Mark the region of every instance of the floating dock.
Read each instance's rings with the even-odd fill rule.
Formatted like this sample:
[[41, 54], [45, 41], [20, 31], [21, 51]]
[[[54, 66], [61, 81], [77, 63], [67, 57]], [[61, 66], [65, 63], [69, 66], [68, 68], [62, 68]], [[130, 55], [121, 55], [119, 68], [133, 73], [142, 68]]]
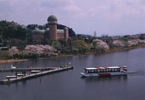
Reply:
[[62, 68], [58, 67], [54, 68], [50, 70], [44, 71], [37, 73], [24, 76], [15, 78], [7, 79], [0, 81], [0, 84], [4, 84], [11, 83], [19, 81], [28, 79], [40, 76], [48, 74], [62, 71], [72, 69], [74, 68], [71, 66], [69, 66], [67, 67]]
[[59, 68], [60, 67], [37, 67], [33, 68], [20, 68], [12, 69], [10, 68], [0, 69], [0, 72], [4, 72], [17, 71], [25, 71], [38, 70], [43, 70], [41, 71], [46, 70], [51, 70]]

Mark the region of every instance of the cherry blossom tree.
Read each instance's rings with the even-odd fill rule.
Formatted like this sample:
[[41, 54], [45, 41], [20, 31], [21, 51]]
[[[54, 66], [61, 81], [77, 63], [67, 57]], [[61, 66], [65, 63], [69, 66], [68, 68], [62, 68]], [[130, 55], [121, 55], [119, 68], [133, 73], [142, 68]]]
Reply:
[[18, 53], [18, 50], [16, 46], [12, 46], [14, 47], [10, 47], [12, 48], [8, 50], [12, 53], [12, 57], [13, 59], [13, 55]]
[[27, 45], [25, 48], [26, 52], [30, 54], [41, 54], [43, 50], [43, 45]]
[[55, 49], [49, 45], [45, 45], [43, 48], [43, 52], [46, 56], [46, 54], [51, 55], [57, 55], [57, 54], [53, 52], [57, 50]]
[[145, 44], [145, 40], [140, 40], [139, 38], [139, 43], [144, 44]]
[[95, 48], [99, 50], [105, 50], [105, 51], [109, 49], [109, 45], [105, 42], [101, 41], [103, 40], [96, 39], [92, 41], [97, 41]]
[[113, 45], [117, 47], [122, 47], [126, 46], [126, 42], [122, 40], [115, 40], [114, 42], [113, 40]]
[[[44, 54], [47, 55], [45, 54], [52, 55], [57, 55], [57, 54], [53, 52], [56, 51], [54, 48], [48, 45], [28, 45], [25, 47], [25, 51], [28, 53], [32, 55], [36, 55]], [[37, 56], [37, 57], [38, 57], [39, 56]]]
[[131, 46], [134, 46], [140, 44], [144, 44], [145, 42], [145, 40], [136, 39], [132, 39], [132, 40], [127, 41], [129, 42], [121, 40], [117, 40], [113, 41], [113, 45], [117, 47]]
[[128, 42], [128, 46], [134, 46], [139, 44], [140, 40], [141, 39], [132, 39], [134, 40], [129, 40]]

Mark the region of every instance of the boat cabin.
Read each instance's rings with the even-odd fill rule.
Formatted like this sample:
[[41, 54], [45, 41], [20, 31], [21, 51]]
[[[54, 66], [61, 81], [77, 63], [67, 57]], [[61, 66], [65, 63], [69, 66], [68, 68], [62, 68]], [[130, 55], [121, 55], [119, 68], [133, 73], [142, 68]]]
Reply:
[[89, 68], [85, 68], [85, 73], [100, 73], [113, 72], [127, 72], [127, 66], [114, 66], [112, 67], [99, 67]]

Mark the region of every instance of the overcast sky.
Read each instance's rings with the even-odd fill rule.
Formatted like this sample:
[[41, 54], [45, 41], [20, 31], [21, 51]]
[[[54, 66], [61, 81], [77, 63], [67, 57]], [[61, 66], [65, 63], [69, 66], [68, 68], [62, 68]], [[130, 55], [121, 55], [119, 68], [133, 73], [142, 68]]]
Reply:
[[129, 35], [141, 33], [145, 33], [145, 0], [0, 0], [0, 20], [14, 21], [22, 25], [35, 24], [43, 25], [43, 24], [47, 23], [47, 19], [49, 15], [54, 15], [58, 18], [58, 23], [61, 24], [65, 25], [73, 29], [76, 33], [77, 34], [85, 34], [94, 35], [94, 31], [96, 31], [97, 36], [100, 36], [104, 34], [113, 35], [124, 35], [128, 34]]

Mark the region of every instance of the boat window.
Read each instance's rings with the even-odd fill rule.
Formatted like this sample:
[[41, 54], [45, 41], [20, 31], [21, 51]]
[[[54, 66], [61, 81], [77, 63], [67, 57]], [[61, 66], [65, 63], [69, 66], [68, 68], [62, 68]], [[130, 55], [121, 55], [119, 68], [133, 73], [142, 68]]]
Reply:
[[85, 73], [88, 73], [88, 70], [85, 70]]
[[116, 69], [112, 69], [112, 72], [116, 71], [114, 70]]
[[108, 69], [109, 72], [112, 72], [112, 69]]
[[94, 70], [88, 70], [88, 73], [94, 73], [96, 71]]
[[120, 72], [120, 68], [118, 68], [117, 71]]
[[107, 73], [109, 70], [110, 69], [106, 69]]
[[90, 70], [90, 73], [92, 73], [92, 70]]
[[98, 71], [99, 72], [100, 72], [99, 68]]
[[101, 68], [100, 72], [104, 72], [103, 68], [102, 70]]
[[98, 70], [95, 71], [98, 73]]
[[93, 71], [96, 73], [99, 71], [97, 69]]

